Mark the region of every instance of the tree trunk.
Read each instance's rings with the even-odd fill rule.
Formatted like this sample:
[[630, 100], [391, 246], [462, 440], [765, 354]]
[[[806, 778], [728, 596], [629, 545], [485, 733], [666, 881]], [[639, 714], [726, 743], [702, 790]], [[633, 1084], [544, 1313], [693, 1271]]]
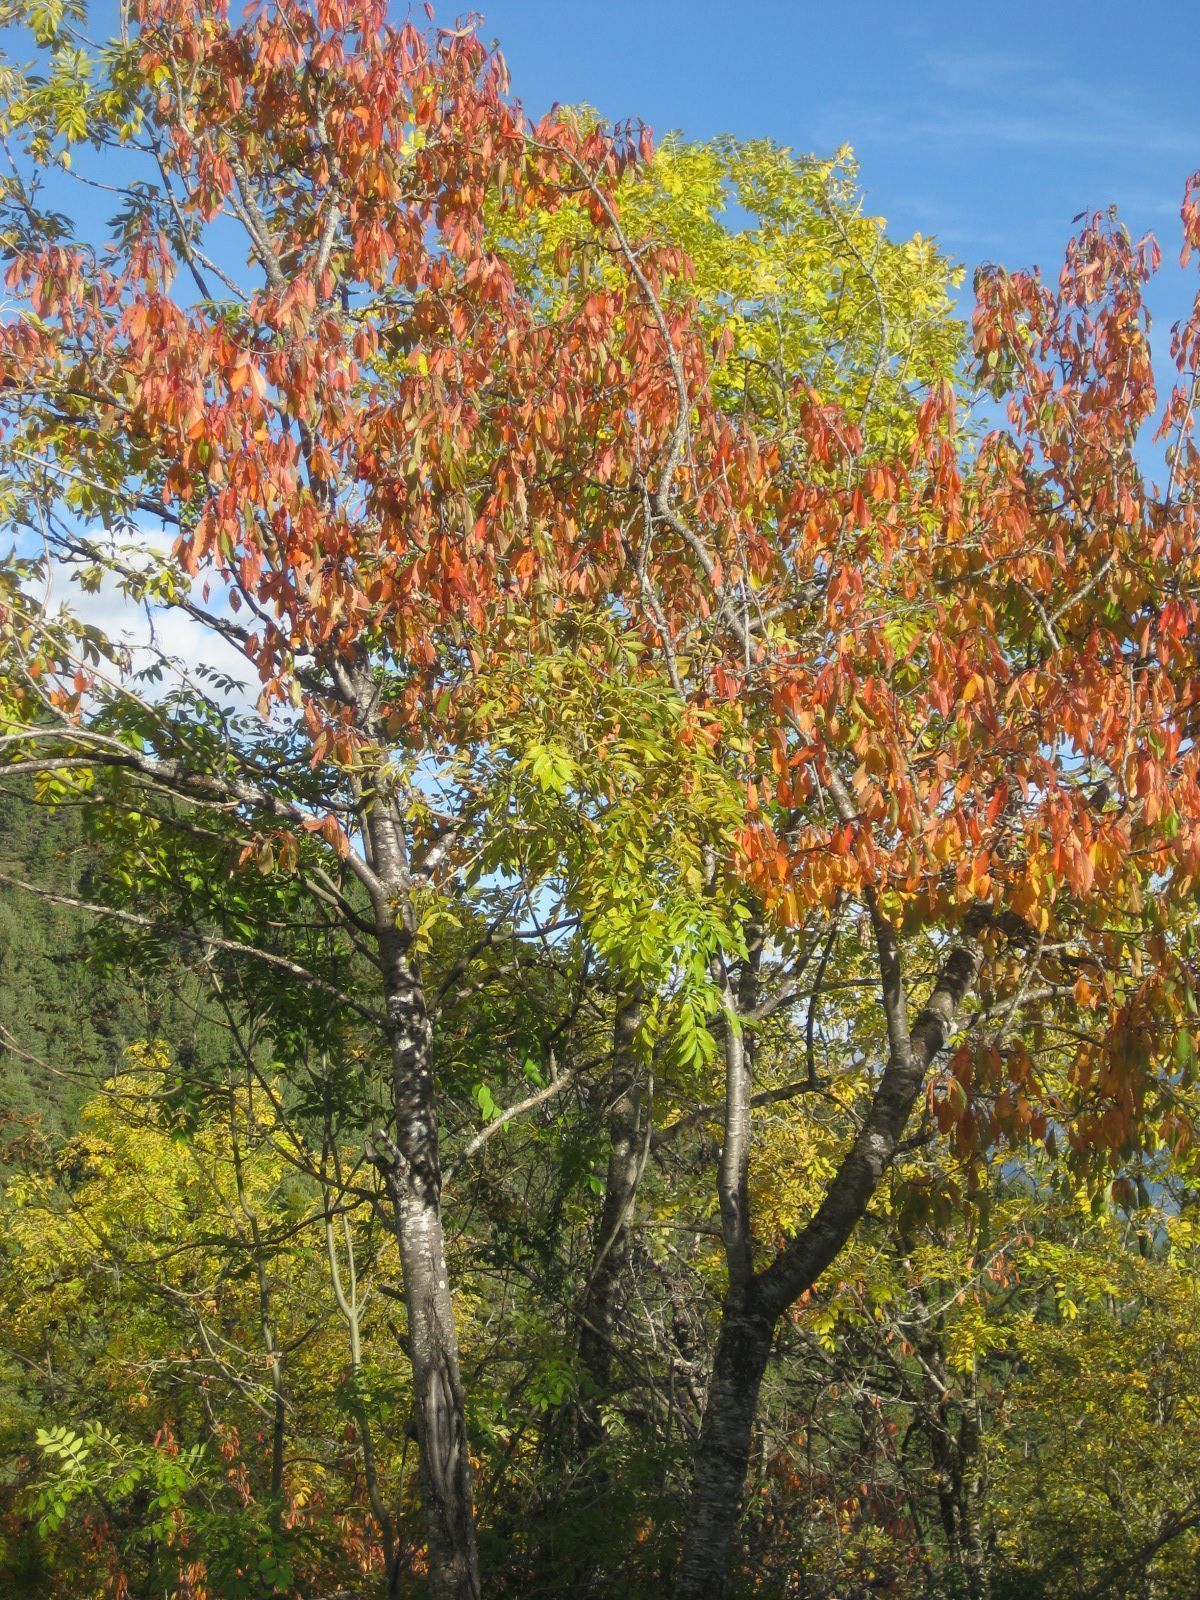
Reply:
[[741, 1509], [759, 1391], [772, 1342], [773, 1323], [765, 1317], [730, 1306], [727, 1300], [716, 1351], [704, 1418], [695, 1456], [693, 1483], [687, 1519], [687, 1535], [676, 1585], [676, 1600], [723, 1600], [728, 1591], [728, 1559]]
[[979, 1402], [972, 1383], [970, 1394], [964, 1399], [958, 1439], [960, 1512], [962, 1561], [970, 1600], [988, 1600], [991, 1588], [988, 1554], [981, 1524], [983, 1466], [980, 1457]]
[[409, 954], [411, 938], [406, 865], [399, 827], [384, 801], [376, 797], [363, 820], [369, 862], [380, 883], [374, 906], [392, 1064], [395, 1137], [379, 1134], [373, 1154], [386, 1175], [394, 1204], [410, 1344], [421, 1486], [428, 1541], [429, 1588], [434, 1600], [478, 1600], [480, 1592], [462, 1383], [444, 1245], [441, 1206], [441, 1178], [430, 1027], [420, 975]]
[[982, 955], [978, 934], [990, 912], [980, 905], [968, 913], [960, 940], [950, 949], [932, 993], [910, 1032], [897, 938], [870, 891], [866, 897], [876, 937], [889, 1052], [869, 1110], [813, 1218], [764, 1269], [755, 1271], [747, 1178], [750, 1134], [749, 1069], [730, 985], [723, 971], [727, 1020], [725, 1137], [718, 1177], [723, 1237], [730, 1284], [694, 1467], [693, 1486], [675, 1600], [718, 1600], [727, 1593], [729, 1556], [740, 1511], [758, 1393], [775, 1323], [838, 1256], [860, 1221], [880, 1180], [892, 1161], [931, 1062], [948, 1038], [960, 1003], [975, 981]]
[[723, 991], [726, 1086], [723, 1144], [718, 1167], [718, 1197], [729, 1282], [702, 1424], [693, 1464], [693, 1479], [682, 1559], [676, 1586], [676, 1600], [720, 1600], [727, 1592], [729, 1554], [740, 1513], [758, 1396], [777, 1317], [763, 1313], [756, 1300], [749, 1190], [750, 1108], [752, 1045], [741, 1020], [756, 1000], [764, 925], [754, 919], [747, 930], [749, 956], [741, 971], [736, 996], [726, 965], [718, 959], [712, 970]]
[[428, 1202], [418, 1182], [401, 1170], [393, 1186], [402, 1263], [412, 1366], [421, 1484], [429, 1546], [428, 1555], [430, 1591], [435, 1600], [479, 1600], [480, 1590], [464, 1412], [464, 1397], [444, 1252], [440, 1209]]

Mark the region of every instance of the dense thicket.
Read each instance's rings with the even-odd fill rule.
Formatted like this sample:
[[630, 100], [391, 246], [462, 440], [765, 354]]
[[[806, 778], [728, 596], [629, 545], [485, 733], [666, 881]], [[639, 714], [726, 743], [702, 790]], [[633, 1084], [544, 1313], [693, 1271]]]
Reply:
[[[210, 994], [199, 1006], [203, 1051], [141, 1043], [119, 1058], [95, 1053], [96, 1089], [21, 1150], [5, 1189], [3, 1400], [5, 1581], [19, 1594], [375, 1594], [392, 1557], [400, 1594], [422, 1590], [423, 1552], [394, 1242], [343, 1108], [366, 1087], [296, 1041], [254, 1029], [243, 1001], [223, 1013]], [[1193, 1452], [1200, 1355], [1194, 1311], [1200, 1265], [1189, 1164], [1151, 1162], [1093, 1199], [1056, 1180], [1052, 1164], [999, 1152], [965, 1161], [929, 1124], [916, 1128], [846, 1257], [780, 1330], [765, 1377], [734, 1569], [735, 1591], [768, 1595], [1136, 1596], [1189, 1593], [1200, 1548], [1200, 1487]], [[634, 1218], [604, 1329], [605, 1366], [588, 1353], [597, 1239], [610, 1233], [614, 1119], [622, 1089], [617, 1000], [572, 940], [499, 950], [446, 1022], [442, 1070], [450, 1265], [456, 1281], [485, 1581], [492, 1595], [662, 1594], [671, 1581], [723, 1289], [712, 1171], [721, 1109], [686, 1110], [670, 1088], [642, 1112]], [[861, 1071], [844, 1053], [845, 1023], [873, 1030], [870, 986], [854, 987], [861, 931], [849, 924], [814, 1039], [817, 1093], [789, 1076], [807, 1048], [807, 1004], [773, 1015], [758, 1048], [754, 1195], [765, 1237], [789, 1230], [813, 1204], [846, 1138]], [[52, 817], [37, 811], [25, 873], [65, 845]], [[498, 1130], [499, 1109], [553, 1089], [552, 1071], [573, 1081]], [[339, 1046], [369, 1076], [369, 1048], [349, 1033]], [[95, 976], [93, 999], [122, 996], [120, 977]]]

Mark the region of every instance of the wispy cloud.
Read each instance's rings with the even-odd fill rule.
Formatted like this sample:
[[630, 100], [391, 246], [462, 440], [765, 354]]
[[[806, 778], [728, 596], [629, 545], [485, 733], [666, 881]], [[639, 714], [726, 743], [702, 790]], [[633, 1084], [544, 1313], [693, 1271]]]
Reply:
[[981, 148], [1003, 147], [1034, 151], [1048, 151], [1073, 149], [1116, 150], [1133, 155], [1166, 154], [1193, 161], [1200, 150], [1200, 124], [1191, 129], [1172, 124], [1148, 124], [1135, 109], [1108, 107], [1103, 114], [1085, 119], [1065, 111], [1039, 109], [992, 109], [977, 103], [961, 106], [947, 105], [937, 110], [913, 112], [902, 106], [867, 111], [838, 105], [827, 110], [824, 119], [831, 131], [853, 125], [860, 140], [867, 135], [922, 147], [941, 140], [965, 157]]
[[996, 51], [985, 47], [967, 49], [940, 49], [925, 52], [923, 58], [926, 71], [931, 81], [948, 91], [968, 93], [974, 96], [993, 92], [1002, 86], [1007, 95], [1015, 90], [1029, 97], [1087, 98], [1090, 86], [1081, 78], [1048, 71], [1046, 63], [1026, 53]]
[[1057, 71], [1053, 60], [981, 49], [928, 52], [909, 91], [920, 103], [900, 101], [868, 110], [845, 104], [827, 107], [826, 120], [844, 129], [849, 115], [863, 136], [868, 134], [918, 146], [945, 140], [949, 148], [967, 155], [983, 147], [1041, 151], [1070, 150], [1118, 151], [1134, 157], [1160, 153], [1192, 160], [1200, 150], [1200, 115], [1181, 121], [1154, 113], [1124, 85], [1089, 82], [1072, 73]]

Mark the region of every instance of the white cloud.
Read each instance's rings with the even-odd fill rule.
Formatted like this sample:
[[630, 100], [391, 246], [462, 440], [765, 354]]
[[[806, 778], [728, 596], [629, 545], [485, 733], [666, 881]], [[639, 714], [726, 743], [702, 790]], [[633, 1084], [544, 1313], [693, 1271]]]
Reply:
[[[97, 590], [86, 590], [78, 580], [78, 569], [58, 560], [49, 567], [46, 584], [36, 598], [51, 611], [60, 607], [102, 633], [110, 642], [124, 646], [133, 674], [157, 665], [163, 670], [160, 681], [138, 689], [150, 698], [159, 698], [189, 679], [218, 701], [241, 713], [253, 709], [260, 687], [256, 669], [234, 643], [180, 607], [136, 602], [124, 591], [119, 573], [106, 570]], [[140, 571], [170, 556], [174, 537], [159, 529], [139, 527], [131, 532], [111, 536], [106, 545], [117, 564]], [[219, 620], [233, 618], [219, 579], [210, 575], [192, 581], [188, 597]], [[209, 679], [212, 672], [230, 679], [234, 687], [218, 689]], [[212, 593], [204, 599], [206, 581]]]

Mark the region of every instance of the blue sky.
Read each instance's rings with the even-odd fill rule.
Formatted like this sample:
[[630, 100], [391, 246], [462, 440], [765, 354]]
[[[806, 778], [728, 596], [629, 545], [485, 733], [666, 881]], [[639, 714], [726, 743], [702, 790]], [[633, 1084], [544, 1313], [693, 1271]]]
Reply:
[[554, 101], [589, 101], [609, 117], [640, 116], [661, 133], [677, 127], [690, 135], [769, 136], [796, 149], [826, 154], [843, 142], [855, 147], [870, 207], [898, 233], [929, 232], [970, 269], [985, 260], [1055, 269], [1077, 213], [1116, 204], [1135, 237], [1150, 229], [1164, 248], [1164, 273], [1150, 298], [1163, 349], [1166, 323], [1185, 311], [1200, 280], [1178, 273], [1178, 210], [1184, 179], [1200, 165], [1200, 95], [1197, 78], [1200, 15], [1182, 0], [981, 3], [977, 0], [850, 0], [842, 5], [801, 0], [524, 0], [480, 0], [486, 37], [497, 38], [509, 62], [515, 93], [537, 114]]
[[[845, 142], [855, 148], [869, 205], [897, 234], [930, 233], [969, 271], [984, 260], [1056, 270], [1076, 214], [1115, 203], [1135, 237], [1153, 230], [1164, 250], [1164, 271], [1149, 296], [1164, 353], [1167, 323], [1187, 311], [1200, 278], [1178, 272], [1178, 209], [1186, 175], [1200, 167], [1200, 94], [1196, 89], [1200, 14], [1183, 0], [1007, 0], [745, 0], [475, 0], [485, 38], [498, 40], [511, 68], [514, 92], [534, 115], [556, 102], [589, 102], [609, 118], [642, 117], [659, 135], [674, 128], [698, 139], [725, 132], [744, 137], [768, 136], [799, 151], [828, 154]], [[116, 0], [91, 0], [92, 31], [100, 36], [116, 28]], [[434, 0], [438, 24], [449, 25], [469, 10], [469, 0]], [[411, 13], [424, 26], [421, 5], [412, 0]], [[407, 0], [393, 0], [396, 15], [404, 15]]]

